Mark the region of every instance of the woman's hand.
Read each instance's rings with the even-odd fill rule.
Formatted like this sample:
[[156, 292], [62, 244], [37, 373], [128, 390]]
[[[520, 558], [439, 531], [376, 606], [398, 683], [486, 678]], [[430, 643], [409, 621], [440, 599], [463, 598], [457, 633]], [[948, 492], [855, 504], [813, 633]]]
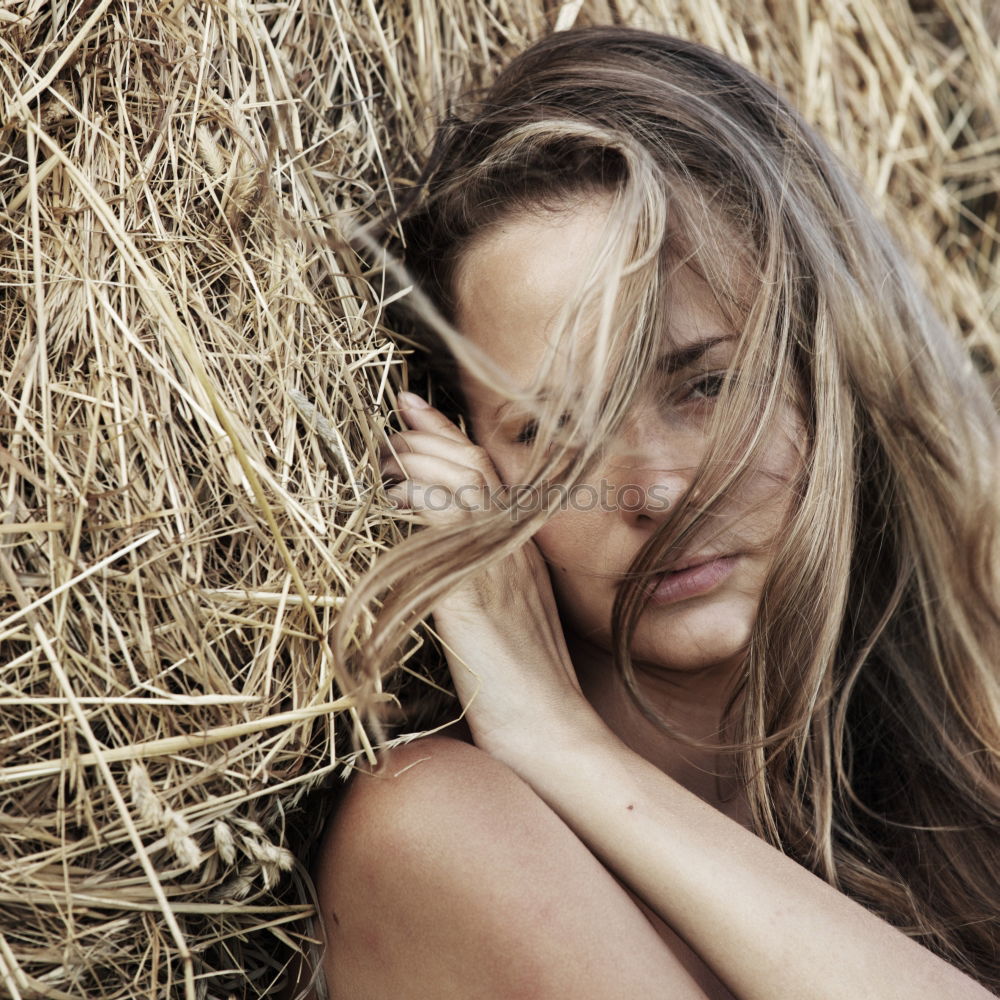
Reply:
[[[533, 540], [472, 578], [433, 607], [435, 626], [445, 644], [449, 667], [476, 745], [512, 765], [519, 756], [538, 751], [553, 737], [577, 732], [581, 725], [602, 725], [596, 713], [584, 699], [568, 652], [546, 565]], [[401, 479], [386, 492], [398, 505], [413, 510], [425, 524], [467, 523], [474, 516], [471, 500], [499, 503], [504, 489], [490, 457], [445, 416], [413, 393], [399, 393], [400, 408], [409, 430], [389, 436], [396, 455], [383, 458], [382, 473]]]

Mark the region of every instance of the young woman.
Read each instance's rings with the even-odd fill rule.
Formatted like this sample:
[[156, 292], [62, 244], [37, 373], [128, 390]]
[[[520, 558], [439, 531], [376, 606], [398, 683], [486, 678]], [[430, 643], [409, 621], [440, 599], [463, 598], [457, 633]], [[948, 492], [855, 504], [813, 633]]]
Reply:
[[[401, 515], [422, 526], [376, 566], [333, 636], [341, 655], [377, 680], [395, 663], [412, 623], [431, 611], [464, 712], [463, 724], [386, 752], [376, 772], [356, 774], [330, 824], [315, 870], [327, 940], [324, 976], [332, 998], [609, 998], [984, 998], [1000, 987], [997, 910], [1000, 893], [1000, 736], [998, 559], [1000, 427], [981, 375], [927, 306], [897, 251], [824, 145], [769, 86], [720, 55], [688, 41], [605, 27], [555, 34], [515, 59], [472, 111], [444, 123], [402, 228], [418, 317], [410, 334], [428, 346], [437, 406], [400, 392], [404, 431], [392, 436], [382, 467]], [[351, 651], [360, 609], [377, 598], [378, 619], [361, 653]]]

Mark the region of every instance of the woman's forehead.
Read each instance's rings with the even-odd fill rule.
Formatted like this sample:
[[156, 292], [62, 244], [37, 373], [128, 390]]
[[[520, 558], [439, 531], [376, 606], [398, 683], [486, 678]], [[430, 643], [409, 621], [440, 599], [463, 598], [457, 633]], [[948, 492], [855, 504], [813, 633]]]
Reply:
[[454, 292], [458, 324], [463, 333], [476, 339], [484, 326], [492, 333], [492, 320], [499, 320], [513, 329], [525, 329], [533, 337], [548, 332], [556, 321], [560, 310], [576, 293], [599, 247], [599, 239], [605, 228], [608, 208], [599, 202], [557, 212], [549, 210], [525, 211], [501, 219], [471, 242], [458, 259], [454, 275]]
[[[608, 205], [597, 202], [559, 213], [521, 214], [505, 219], [471, 246], [459, 262], [455, 275], [456, 323], [460, 331], [505, 371], [518, 386], [528, 387], [557, 345], [556, 340], [561, 312], [583, 292], [581, 281], [586, 278], [604, 235]], [[682, 350], [706, 341], [732, 340], [737, 332], [730, 310], [724, 312], [706, 279], [689, 262], [672, 269], [667, 281], [661, 351]], [[594, 338], [598, 323], [596, 315], [581, 317], [579, 337]], [[467, 386], [475, 395], [502, 398], [486, 386]], [[557, 354], [553, 374], [570, 373]]]

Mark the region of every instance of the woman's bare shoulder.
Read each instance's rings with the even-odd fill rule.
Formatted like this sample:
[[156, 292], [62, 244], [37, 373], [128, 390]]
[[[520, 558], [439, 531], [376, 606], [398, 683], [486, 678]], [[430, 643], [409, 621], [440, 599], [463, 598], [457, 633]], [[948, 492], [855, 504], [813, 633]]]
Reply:
[[332, 1000], [403, 996], [416, 1000], [454, 996], [482, 998], [602, 998], [633, 993], [703, 1000], [705, 996], [626, 892], [565, 824], [515, 773], [474, 746], [453, 738], [432, 736], [389, 752], [376, 773], [354, 775], [324, 839], [314, 873], [328, 942], [324, 969]]

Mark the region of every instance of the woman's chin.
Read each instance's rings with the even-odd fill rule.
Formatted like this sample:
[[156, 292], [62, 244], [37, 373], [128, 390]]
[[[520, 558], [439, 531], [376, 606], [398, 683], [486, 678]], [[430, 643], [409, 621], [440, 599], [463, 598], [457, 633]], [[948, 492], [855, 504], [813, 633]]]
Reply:
[[633, 639], [632, 648], [633, 661], [664, 670], [698, 672], [718, 667], [729, 667], [742, 660], [746, 653], [751, 634], [756, 609], [748, 607], [745, 599], [738, 598], [724, 602], [708, 602], [702, 607], [687, 609], [684, 614], [662, 615], [657, 608], [646, 613], [640, 621]]

